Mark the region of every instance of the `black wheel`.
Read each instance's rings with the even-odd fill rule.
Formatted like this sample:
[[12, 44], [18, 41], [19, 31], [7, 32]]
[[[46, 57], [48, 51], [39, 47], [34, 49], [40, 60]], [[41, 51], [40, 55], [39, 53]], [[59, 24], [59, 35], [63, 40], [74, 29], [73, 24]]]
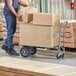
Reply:
[[66, 48], [62, 46], [61, 45], [59, 49], [59, 46], [57, 50], [59, 50], [63, 52], [65, 49]]
[[64, 53], [62, 54], [57, 54], [56, 58], [57, 56], [57, 59], [64, 58]]
[[21, 56], [24, 57], [28, 57], [30, 55], [29, 48], [27, 46], [23, 46], [20, 51]]
[[58, 58], [56, 59], [64, 58], [64, 54], [65, 48], [64, 46], [60, 46], [59, 48], [58, 46], [58, 51], [60, 51], [60, 53], [58, 53], [56, 57]]
[[37, 52], [37, 48], [35, 47], [30, 47], [29, 50], [31, 55], [33, 55]]

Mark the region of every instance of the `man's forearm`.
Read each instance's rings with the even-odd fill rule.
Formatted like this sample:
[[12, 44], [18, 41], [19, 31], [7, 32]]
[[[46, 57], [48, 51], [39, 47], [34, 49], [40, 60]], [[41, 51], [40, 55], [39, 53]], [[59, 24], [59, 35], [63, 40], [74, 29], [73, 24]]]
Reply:
[[28, 5], [22, 1], [20, 0], [19, 3], [21, 5], [25, 7], [29, 6]]
[[12, 5], [12, 0], [7, 0], [7, 3], [10, 10], [16, 17], [17, 15], [17, 14], [15, 10]]
[[10, 11], [17, 17], [18, 15], [13, 7], [11, 7], [13, 6], [9, 7]]

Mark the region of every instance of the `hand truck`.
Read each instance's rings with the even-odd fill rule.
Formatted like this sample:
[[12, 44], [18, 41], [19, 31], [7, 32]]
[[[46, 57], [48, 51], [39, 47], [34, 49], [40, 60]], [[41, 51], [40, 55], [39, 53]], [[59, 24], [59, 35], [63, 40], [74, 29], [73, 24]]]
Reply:
[[[65, 30], [68, 24], [68, 21], [67, 21], [63, 23], [62, 23], [59, 34], [59, 42], [58, 53], [56, 57], [58, 58], [56, 59], [64, 58], [65, 48]], [[63, 45], [61, 45], [61, 31], [63, 34]]]
[[[68, 22], [66, 22], [62, 24], [61, 28], [60, 28], [60, 31], [59, 31], [59, 46], [57, 47], [58, 53], [57, 56], [56, 55], [57, 59], [64, 58], [64, 53], [65, 53], [65, 45], [64, 44], [65, 43], [65, 29], [66, 29]], [[34, 55], [37, 52], [37, 49], [38, 47], [32, 47], [32, 46], [24, 46], [20, 49], [20, 53], [22, 57], [28, 57], [29, 55]], [[61, 46], [61, 32], [63, 32], [63, 45]], [[62, 31], [62, 29], [64, 30]], [[65, 25], [64, 25], [65, 24]], [[64, 29], [63, 28], [64, 28]]]

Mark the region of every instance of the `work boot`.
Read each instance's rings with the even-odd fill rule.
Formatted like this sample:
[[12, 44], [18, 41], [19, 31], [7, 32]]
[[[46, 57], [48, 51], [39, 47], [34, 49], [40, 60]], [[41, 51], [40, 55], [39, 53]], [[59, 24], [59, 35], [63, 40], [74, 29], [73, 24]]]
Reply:
[[11, 49], [12, 48], [8, 48], [8, 55], [13, 55], [13, 53]]
[[18, 54], [12, 47], [10, 50], [14, 56], [19, 56], [19, 52]]
[[8, 52], [8, 56], [9, 55], [19, 56], [19, 52], [18, 54], [13, 48], [9, 48], [8, 46], [4, 45], [1, 47], [7, 54]]
[[8, 53], [8, 46], [7, 46], [3, 44], [1, 48], [7, 53]]

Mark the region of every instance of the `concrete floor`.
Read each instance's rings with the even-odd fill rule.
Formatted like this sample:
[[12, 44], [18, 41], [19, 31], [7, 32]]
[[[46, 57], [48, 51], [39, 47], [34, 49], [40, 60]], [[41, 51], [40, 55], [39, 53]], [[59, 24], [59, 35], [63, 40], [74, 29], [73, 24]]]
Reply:
[[[9, 57], [21, 59], [27, 60], [25, 59], [29, 60], [40, 61], [49, 63], [53, 63], [65, 65], [75, 66], [76, 68], [76, 52], [71, 53], [73, 52], [66, 52], [65, 54], [65, 58], [63, 59], [56, 60], [58, 59], [56, 59], [57, 51], [53, 50], [47, 51], [38, 50], [36, 54], [32, 56], [30, 56], [26, 58], [24, 58], [20, 56], [18, 57], [14, 56], [10, 56], [5, 53], [4, 50], [1, 49], [1, 45], [0, 48], [0, 57]], [[16, 46], [15, 45], [15, 50], [18, 52], [20, 52], [20, 48], [22, 47]]]

